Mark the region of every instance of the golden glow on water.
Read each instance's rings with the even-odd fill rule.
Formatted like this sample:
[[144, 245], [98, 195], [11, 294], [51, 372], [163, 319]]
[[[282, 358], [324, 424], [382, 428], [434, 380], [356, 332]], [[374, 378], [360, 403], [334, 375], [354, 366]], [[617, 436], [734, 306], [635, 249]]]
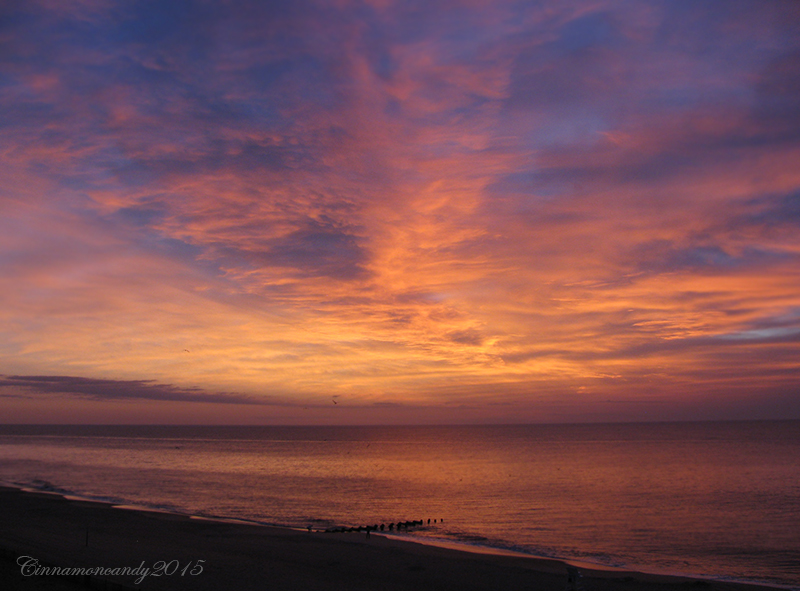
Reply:
[[103, 427], [92, 428], [6, 427], [0, 430], [0, 480], [61, 489], [125, 504], [135, 504], [198, 514], [237, 518], [315, 529], [424, 520], [412, 535], [605, 563], [784, 583], [800, 581], [797, 556], [800, 509], [796, 493], [800, 480], [796, 467], [800, 452], [800, 425], [796, 422], [480, 427], [314, 428]]

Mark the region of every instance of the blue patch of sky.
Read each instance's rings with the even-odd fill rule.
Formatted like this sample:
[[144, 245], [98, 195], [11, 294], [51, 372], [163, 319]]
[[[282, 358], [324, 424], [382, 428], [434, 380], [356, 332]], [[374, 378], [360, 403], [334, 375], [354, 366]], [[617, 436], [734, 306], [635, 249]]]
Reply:
[[721, 339], [729, 341], [771, 341], [775, 340], [784, 341], [789, 340], [793, 341], [800, 340], [800, 307], [792, 307], [784, 313], [764, 318], [752, 323], [750, 327], [743, 330], [720, 336]]
[[204, 3], [191, 0], [173, 0], [166, 2], [159, 0], [139, 0], [128, 5], [127, 18], [121, 19], [113, 32], [113, 38], [119, 41], [151, 44], [173, 39], [177, 34], [204, 19], [210, 22], [213, 15], [210, 9], [214, 3]]
[[59, 111], [59, 107], [50, 103], [38, 101], [32, 95], [30, 100], [21, 100], [3, 101], [2, 109], [4, 113], [0, 117], [0, 129], [5, 129], [9, 130], [18, 129], [25, 129], [32, 125], [40, 124], [44, 129], [42, 133], [52, 135], [56, 132], [51, 129], [44, 128], [47, 123], [52, 121], [56, 118]]
[[402, 103], [394, 98], [390, 97], [385, 104], [384, 110], [384, 114], [390, 117], [398, 117], [402, 115], [403, 111]]
[[800, 192], [792, 192], [787, 194], [769, 195], [750, 200], [748, 205], [760, 207], [759, 211], [742, 216], [734, 221], [738, 223], [743, 223], [747, 225], [756, 224], [762, 224], [769, 226], [796, 225], [800, 224]]
[[573, 105], [562, 112], [558, 109], [554, 109], [553, 115], [528, 134], [526, 143], [527, 147], [536, 149], [560, 146], [580, 145], [591, 146], [606, 138], [603, 134], [615, 130], [615, 124], [606, 114], [599, 111], [593, 113], [591, 105], [584, 108]]
[[513, 197], [521, 205], [529, 205], [542, 202], [573, 191], [575, 183], [569, 180], [548, 178], [547, 174], [539, 171], [523, 171], [504, 175], [488, 185], [485, 191], [490, 196], [503, 197]]
[[218, 277], [223, 275], [219, 262], [203, 256], [209, 249], [205, 246], [195, 245], [182, 240], [166, 236], [153, 227], [161, 221], [167, 213], [167, 208], [159, 202], [159, 196], [153, 196], [149, 203], [124, 207], [111, 214], [87, 211], [83, 213], [83, 217], [93, 217], [97, 225], [105, 225], [113, 229], [122, 226], [130, 229], [132, 233], [128, 235], [130, 244], [143, 251], [152, 253], [188, 264], [195, 270], [204, 272], [208, 277]]
[[678, 267], [726, 267], [730, 268], [738, 266], [741, 262], [741, 260], [729, 254], [719, 247], [715, 246], [708, 247], [699, 247], [691, 248], [675, 252], [671, 257], [671, 265]]
[[665, 261], [666, 266], [671, 268], [718, 269], [732, 269], [756, 266], [762, 267], [772, 264], [784, 262], [793, 258], [790, 253], [754, 247], [746, 247], [737, 255], [730, 254], [718, 246], [703, 246], [674, 251], [668, 255]]
[[[0, 89], [13, 88], [15, 91], [19, 89], [20, 84], [18, 78], [14, 76], [7, 72], [3, 72], [3, 68], [0, 68]], [[0, 58], [0, 64], [7, 63], [5, 59]], [[0, 45], [0, 52], [2, 52], [2, 45]], [[2, 124], [1, 120], [0, 124]]]
[[369, 57], [373, 70], [377, 75], [385, 80], [391, 79], [396, 72], [398, 67], [396, 62], [385, 49], [379, 49], [378, 51], [370, 55]]
[[794, 337], [800, 337], [800, 327], [775, 327], [771, 328], [762, 328], [754, 329], [723, 335], [719, 338], [726, 340], [766, 341], [777, 340], [781, 340]]
[[616, 44], [616, 38], [606, 15], [601, 13], [596, 13], [568, 21], [560, 30], [559, 39], [553, 44], [559, 49], [565, 52], [575, 52], [599, 45], [609, 45]]
[[96, 177], [99, 181], [110, 181], [116, 184], [120, 183], [126, 187], [144, 187], [158, 179], [159, 174], [144, 162], [127, 156], [120, 148], [112, 147], [105, 150], [93, 159], [98, 169], [95, 173]]
[[276, 99], [285, 104], [311, 103], [318, 107], [325, 108], [335, 108], [344, 99], [342, 81], [336, 67], [333, 67], [326, 56], [316, 56], [308, 54], [303, 54], [291, 60], [291, 67], [286, 77], [290, 77], [287, 83], [303, 88], [298, 94], [283, 95], [280, 84], [284, 82], [285, 77], [277, 78], [270, 87], [264, 89], [271, 91], [272, 100]]
[[738, 252], [732, 253], [717, 245], [706, 245], [683, 247], [677, 247], [667, 240], [657, 240], [649, 243], [641, 244], [632, 250], [632, 260], [634, 265], [641, 271], [649, 273], [668, 273], [686, 270], [697, 272], [707, 271], [713, 273], [728, 272], [755, 267], [763, 268], [787, 263], [797, 258], [793, 253], [781, 250], [768, 249], [750, 246], [742, 249]]
[[204, 261], [201, 256], [205, 250], [202, 246], [193, 245], [178, 239], [164, 237], [150, 234], [141, 242], [150, 246], [156, 251], [166, 255], [170, 258], [191, 262], [193, 266], [213, 270], [215, 274], [219, 271], [218, 266], [210, 261]]
[[784, 196], [780, 199], [776, 206], [766, 213], [776, 219], [776, 221], [780, 221], [792, 223], [796, 223], [800, 222], [800, 192], [795, 192]]
[[306, 56], [300, 56], [293, 59], [283, 59], [272, 61], [265, 63], [259, 63], [251, 65], [246, 68], [245, 72], [250, 83], [255, 87], [270, 88], [278, 82], [283, 77], [287, 74], [294, 72], [299, 67], [303, 68], [303, 61], [307, 64], [311, 63]]
[[114, 215], [120, 218], [127, 224], [131, 224], [135, 226], [150, 226], [155, 222], [163, 218], [166, 212], [165, 207], [154, 205], [138, 205], [134, 206], [120, 208]]

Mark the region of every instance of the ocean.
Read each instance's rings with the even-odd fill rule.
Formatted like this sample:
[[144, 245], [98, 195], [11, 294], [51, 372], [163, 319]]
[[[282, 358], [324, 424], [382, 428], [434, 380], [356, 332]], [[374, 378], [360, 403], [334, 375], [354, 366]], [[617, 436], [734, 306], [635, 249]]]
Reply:
[[655, 572], [774, 584], [800, 589], [800, 421], [729, 422], [568, 425], [334, 427], [102, 426], [0, 426], [0, 482], [116, 503], [316, 530], [416, 520], [424, 524], [399, 535], [433, 543], [448, 542]]

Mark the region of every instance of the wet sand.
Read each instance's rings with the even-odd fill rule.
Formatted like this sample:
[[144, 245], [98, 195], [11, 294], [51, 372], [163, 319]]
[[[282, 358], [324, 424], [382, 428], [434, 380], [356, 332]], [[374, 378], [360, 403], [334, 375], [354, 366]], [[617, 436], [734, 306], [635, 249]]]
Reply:
[[[568, 567], [564, 562], [531, 557], [482, 554], [415, 543], [374, 534], [342, 533], [332, 534], [194, 518], [174, 514], [114, 508], [106, 504], [65, 498], [54, 494], [23, 491], [0, 486], [0, 579], [3, 589], [47, 589], [55, 591], [80, 588], [213, 591], [226, 589], [279, 591], [316, 590], [352, 591], [505, 590], [564, 591], [568, 586]], [[627, 571], [581, 568], [578, 588], [587, 591], [621, 590], [630, 591], [755, 591], [775, 588], [645, 574]], [[62, 577], [42, 574], [23, 575], [17, 561], [19, 556], [28, 556], [42, 566], [139, 569], [136, 574]], [[154, 571], [160, 563], [164, 565], [160, 577]], [[144, 568], [150, 569], [148, 576], [140, 578]]]

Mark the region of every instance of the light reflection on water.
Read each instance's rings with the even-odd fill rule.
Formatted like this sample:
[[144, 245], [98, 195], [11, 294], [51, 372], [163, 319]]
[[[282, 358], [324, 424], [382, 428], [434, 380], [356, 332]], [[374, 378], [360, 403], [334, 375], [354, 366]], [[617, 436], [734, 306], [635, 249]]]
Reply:
[[459, 540], [553, 556], [591, 559], [610, 564], [800, 585], [800, 422], [545, 426], [296, 428], [254, 427], [0, 427], [0, 479], [29, 485], [39, 480], [82, 495], [199, 514], [235, 517], [291, 526], [323, 528], [424, 519], [446, 520], [417, 529], [414, 535]]

